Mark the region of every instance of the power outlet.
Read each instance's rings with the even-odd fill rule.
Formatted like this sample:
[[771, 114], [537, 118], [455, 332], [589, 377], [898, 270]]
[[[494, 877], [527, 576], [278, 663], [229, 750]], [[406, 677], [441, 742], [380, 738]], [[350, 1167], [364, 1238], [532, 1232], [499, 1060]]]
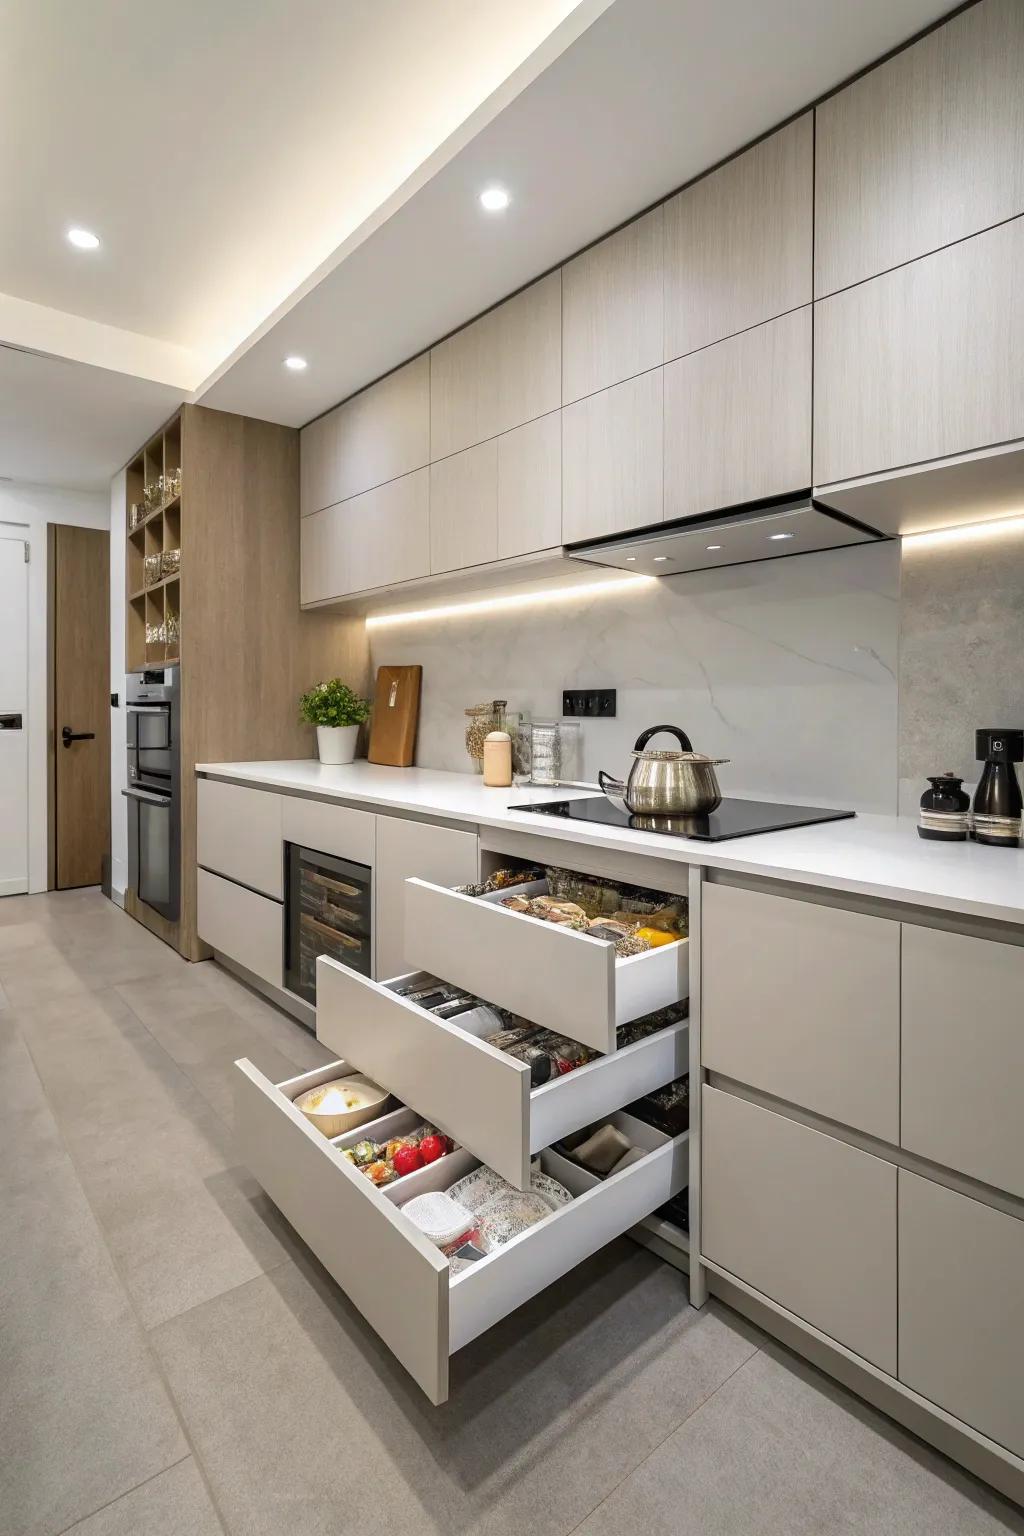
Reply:
[[583, 690], [567, 689], [563, 691], [563, 701], [562, 712], [564, 717], [589, 717], [614, 718], [616, 714], [616, 689]]

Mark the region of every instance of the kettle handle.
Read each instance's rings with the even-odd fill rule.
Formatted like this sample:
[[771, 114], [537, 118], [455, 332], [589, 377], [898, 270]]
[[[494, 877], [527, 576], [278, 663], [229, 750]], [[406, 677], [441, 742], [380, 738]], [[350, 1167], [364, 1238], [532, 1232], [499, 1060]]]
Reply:
[[663, 724], [654, 726], [642, 732], [635, 742], [634, 751], [639, 752], [645, 748], [652, 737], [661, 732], [667, 732], [674, 735], [678, 740], [683, 751], [692, 752], [693, 750], [691, 741], [684, 731], [673, 725]]
[[616, 779], [603, 770], [598, 771], [598, 785], [605, 795], [610, 797], [621, 798], [625, 792], [625, 785], [623, 781]]

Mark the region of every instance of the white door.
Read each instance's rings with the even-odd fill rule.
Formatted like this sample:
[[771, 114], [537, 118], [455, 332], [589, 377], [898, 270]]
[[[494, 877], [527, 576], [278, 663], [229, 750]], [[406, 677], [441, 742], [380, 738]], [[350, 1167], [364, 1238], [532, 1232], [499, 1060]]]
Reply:
[[28, 687], [28, 565], [26, 559], [26, 540], [0, 535], [0, 896], [28, 891]]

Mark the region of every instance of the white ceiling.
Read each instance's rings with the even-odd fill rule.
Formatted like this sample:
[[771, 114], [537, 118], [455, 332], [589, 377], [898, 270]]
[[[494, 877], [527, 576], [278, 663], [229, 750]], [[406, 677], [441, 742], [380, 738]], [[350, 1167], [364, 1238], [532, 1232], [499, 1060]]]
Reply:
[[[787, 116], [951, 8], [939, 0], [674, 0], [345, 0], [180, 0], [124, 5], [122, 0], [0, 0], [0, 340], [56, 357], [52, 393], [6, 353], [0, 360], [0, 386], [17, 419], [0, 423], [0, 474], [81, 486], [101, 483], [182, 397], [298, 426]], [[475, 195], [491, 179], [508, 184], [515, 202], [500, 218], [482, 216]], [[98, 253], [76, 253], [62, 237], [72, 222], [97, 230], [104, 242]], [[286, 374], [281, 359], [294, 350], [310, 358], [306, 374]]]

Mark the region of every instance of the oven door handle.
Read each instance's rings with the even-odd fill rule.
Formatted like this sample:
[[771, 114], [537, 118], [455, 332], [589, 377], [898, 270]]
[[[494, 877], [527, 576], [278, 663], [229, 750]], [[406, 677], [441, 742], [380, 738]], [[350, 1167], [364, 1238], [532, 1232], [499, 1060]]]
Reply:
[[169, 705], [162, 704], [150, 705], [141, 705], [129, 703], [126, 707], [128, 713], [143, 714], [169, 714]]
[[172, 801], [172, 797], [136, 789], [122, 788], [121, 793], [124, 797], [165, 808], [170, 808]]

